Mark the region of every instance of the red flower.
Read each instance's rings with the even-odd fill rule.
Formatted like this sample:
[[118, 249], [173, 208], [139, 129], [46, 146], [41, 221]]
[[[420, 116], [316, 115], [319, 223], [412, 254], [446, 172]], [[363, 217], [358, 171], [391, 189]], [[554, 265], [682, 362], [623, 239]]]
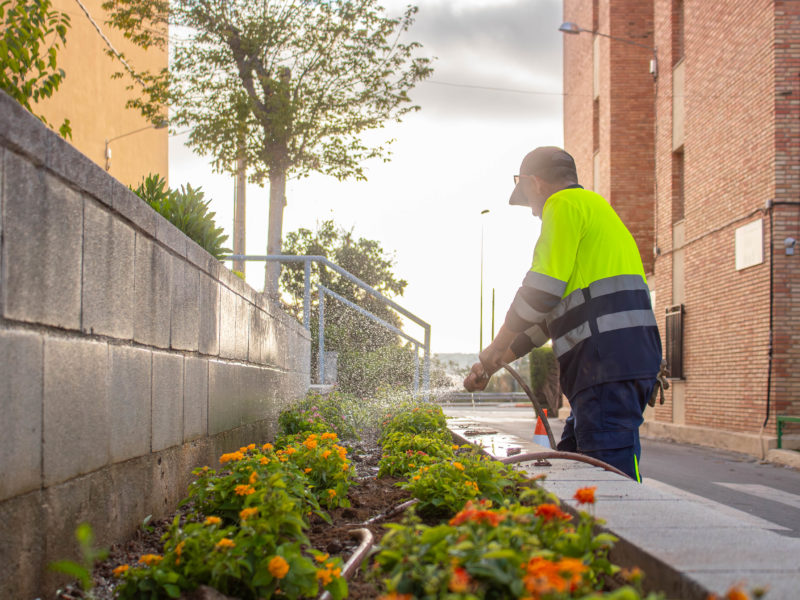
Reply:
[[566, 521], [571, 520], [572, 517], [568, 514], [562, 511], [554, 504], [546, 503], [538, 506], [535, 512], [536, 517], [541, 517], [544, 521], [548, 522], [554, 519], [562, 520]]
[[592, 486], [590, 487], [586, 487], [580, 488], [575, 492], [574, 499], [578, 501], [579, 504], [594, 504], [595, 500], [595, 494], [596, 486]]

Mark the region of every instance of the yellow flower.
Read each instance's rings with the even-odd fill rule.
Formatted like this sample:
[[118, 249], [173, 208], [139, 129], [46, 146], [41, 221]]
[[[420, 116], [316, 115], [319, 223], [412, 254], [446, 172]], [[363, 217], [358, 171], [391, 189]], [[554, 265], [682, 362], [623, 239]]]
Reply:
[[258, 474], [254, 469], [251, 474], [249, 478], [249, 482], [252, 486], [255, 483], [258, 478]]
[[260, 462], [261, 465], [265, 465], [269, 464], [270, 461], [271, 460], [266, 457], [261, 457]]
[[262, 446], [262, 450], [266, 451], [271, 450], [273, 449], [273, 445], [270, 443], [266, 443]]
[[246, 520], [251, 517], [257, 514], [259, 509], [256, 507], [249, 508], [245, 508], [241, 510], [239, 514], [241, 519]]
[[455, 468], [461, 471], [465, 471], [465, 467], [459, 462], [454, 462], [453, 465]]
[[112, 572], [115, 577], [121, 577], [124, 573], [128, 571], [130, 565], [124, 564], [115, 568]]
[[453, 450], [458, 450], [459, 448], [459, 446], [454, 444], [451, 446]]
[[305, 474], [306, 473], [310, 473], [312, 470], [312, 468], [308, 467], [304, 469]]
[[234, 541], [228, 538], [222, 538], [215, 546], [215, 548], [220, 550], [234, 548], [236, 544]]
[[239, 452], [227, 453], [222, 455], [219, 460], [222, 465], [230, 461], [240, 460], [244, 458], [244, 454], [240, 451]]
[[328, 493], [330, 498], [336, 497], [337, 493], [334, 489], [328, 489]]
[[210, 516], [205, 519], [204, 524], [205, 525], [218, 525], [221, 523], [221, 519], [219, 517], [215, 516]]
[[236, 495], [244, 496], [249, 495], [255, 493], [255, 488], [249, 485], [242, 484], [235, 486], [235, 490]]
[[287, 562], [283, 557], [279, 556], [275, 556], [269, 561], [268, 565], [268, 569], [270, 573], [274, 577], [278, 579], [283, 579], [287, 574], [289, 570], [289, 566]]
[[140, 557], [139, 562], [140, 562], [148, 566], [152, 566], [156, 565], [164, 558], [160, 555], [150, 554], [146, 554]]
[[325, 459], [326, 459], [332, 454], [331, 450], [325, 450], [322, 454], [322, 458]]

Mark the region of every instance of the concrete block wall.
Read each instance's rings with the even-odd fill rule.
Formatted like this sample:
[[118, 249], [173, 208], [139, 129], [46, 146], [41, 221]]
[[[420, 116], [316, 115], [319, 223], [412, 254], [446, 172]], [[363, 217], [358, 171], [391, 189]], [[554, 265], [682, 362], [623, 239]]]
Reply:
[[215, 463], [219, 454], [250, 442], [271, 439], [279, 410], [306, 393], [310, 380], [310, 336], [300, 324], [258, 294], [129, 191], [4, 94], [0, 93], [0, 284], [0, 522], [4, 523], [0, 544], [0, 597], [13, 598], [45, 597], [63, 578], [46, 571], [49, 561], [77, 557], [73, 530], [82, 521], [91, 523], [101, 546], [125, 540], [148, 514], [164, 516], [184, 495], [194, 467]]

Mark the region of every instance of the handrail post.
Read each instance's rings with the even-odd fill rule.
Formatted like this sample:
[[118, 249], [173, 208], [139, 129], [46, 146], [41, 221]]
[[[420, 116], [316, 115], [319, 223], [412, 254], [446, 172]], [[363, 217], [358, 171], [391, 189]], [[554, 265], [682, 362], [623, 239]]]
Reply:
[[426, 395], [430, 393], [430, 361], [431, 359], [430, 354], [431, 332], [431, 328], [429, 324], [424, 327], [425, 332], [424, 343], [424, 364], [423, 385], [423, 389]]
[[311, 260], [307, 258], [304, 262], [304, 305], [303, 312], [304, 326], [310, 331], [310, 307], [311, 301], [310, 297], [311, 275]]
[[419, 346], [416, 344], [414, 344], [414, 357], [415, 367], [413, 381], [414, 395], [416, 398], [419, 394], [419, 374], [420, 369], [419, 352]]
[[323, 386], [325, 382], [324, 375], [325, 373], [324, 364], [324, 292], [321, 288], [319, 291], [319, 315], [318, 338], [318, 370], [319, 384]]

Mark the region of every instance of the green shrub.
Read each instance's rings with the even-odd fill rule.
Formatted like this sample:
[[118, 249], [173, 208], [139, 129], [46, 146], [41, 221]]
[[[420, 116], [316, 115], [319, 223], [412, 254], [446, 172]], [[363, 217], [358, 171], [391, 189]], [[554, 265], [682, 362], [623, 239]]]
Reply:
[[223, 229], [216, 226], [215, 213], [208, 211], [210, 200], [205, 200], [201, 188], [193, 188], [189, 183], [178, 190], [170, 190], [162, 177], [151, 174], [144, 178], [137, 188], [131, 188], [137, 195], [184, 233], [218, 260], [220, 260], [232, 251], [222, 246], [229, 236], [223, 234]]
[[[580, 598], [601, 587], [601, 579], [620, 570], [607, 562], [607, 553], [615, 538], [607, 534], [593, 535], [594, 520], [583, 512], [577, 527], [570, 524], [572, 518], [552, 504], [542, 503], [542, 492], [531, 492], [538, 495], [539, 506], [524, 506], [517, 503], [505, 503], [495, 510], [488, 501], [470, 503], [448, 523], [432, 527], [424, 525], [412, 514], [401, 524], [388, 524], [389, 531], [382, 540], [374, 563], [376, 576], [381, 577], [389, 591], [418, 598], [460, 600], [483, 598], [546, 598], [552, 600]], [[601, 597], [634, 600], [640, 598], [639, 591], [625, 586], [624, 591]]]
[[385, 415], [381, 436], [381, 442], [394, 432], [401, 432], [417, 434], [428, 433], [441, 435], [443, 439], [452, 439], [446, 427], [446, 418], [440, 406], [424, 403], [416, 403], [414, 404], [404, 404]]

